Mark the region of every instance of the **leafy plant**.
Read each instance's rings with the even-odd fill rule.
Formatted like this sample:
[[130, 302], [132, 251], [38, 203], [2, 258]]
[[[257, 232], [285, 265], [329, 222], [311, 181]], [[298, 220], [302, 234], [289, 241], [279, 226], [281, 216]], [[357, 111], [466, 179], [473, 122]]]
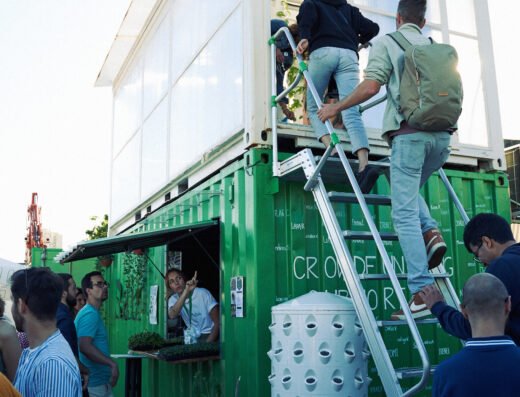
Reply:
[[128, 341], [128, 345], [129, 349], [134, 350], [153, 350], [158, 349], [164, 346], [165, 340], [156, 332], [145, 331], [131, 336]]
[[124, 319], [139, 320], [145, 311], [144, 298], [144, 294], [146, 270], [146, 256], [127, 253], [122, 256], [122, 272], [121, 283], [117, 286], [120, 294], [120, 301], [118, 306], [120, 310], [119, 317]]
[[[298, 109], [303, 109], [304, 105], [304, 96], [306, 92], [306, 85], [303, 78], [296, 87], [288, 93], [289, 103], [289, 108], [294, 112]], [[288, 81], [291, 82], [296, 78], [299, 72], [299, 67], [293, 63], [293, 64], [288, 71], [287, 74]], [[297, 118], [301, 119], [304, 117], [301, 115]]]
[[[93, 240], [107, 237], [108, 233], [108, 216], [109, 215], [105, 214], [102, 219], [100, 224], [95, 225], [90, 229], [85, 231], [88, 240]], [[91, 221], [95, 222], [98, 220], [98, 216], [91, 216], [90, 219]]]
[[158, 357], [164, 360], [171, 361], [187, 359], [192, 358], [197, 358], [218, 355], [220, 351], [220, 346], [219, 342], [203, 342], [199, 343], [186, 345], [178, 345], [162, 348], [159, 352]]
[[[302, 76], [302, 78], [298, 85], [290, 91], [287, 95], [289, 102], [288, 106], [291, 111], [295, 112], [299, 109], [303, 110], [305, 101], [304, 99], [306, 91], [306, 85], [305, 80]], [[276, 16], [284, 20], [289, 26], [290, 23], [289, 18], [289, 5], [287, 0], [280, 0], [281, 10], [277, 11]], [[287, 71], [287, 80], [289, 84], [295, 80], [300, 70], [297, 61], [296, 57], [294, 57], [293, 64]], [[298, 119], [302, 119], [303, 115], [299, 114]], [[295, 39], [296, 44], [298, 44], [296, 37], [292, 37]]]

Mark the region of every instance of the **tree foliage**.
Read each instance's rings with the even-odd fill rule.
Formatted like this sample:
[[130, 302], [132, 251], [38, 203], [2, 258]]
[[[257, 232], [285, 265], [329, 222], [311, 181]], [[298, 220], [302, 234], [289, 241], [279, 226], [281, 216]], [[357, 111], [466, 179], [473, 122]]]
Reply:
[[[100, 223], [95, 225], [90, 229], [85, 231], [88, 240], [93, 240], [101, 238], [107, 237], [108, 233], [108, 216], [106, 213]], [[98, 216], [91, 216], [90, 218], [93, 222], [97, 222], [99, 218]]]

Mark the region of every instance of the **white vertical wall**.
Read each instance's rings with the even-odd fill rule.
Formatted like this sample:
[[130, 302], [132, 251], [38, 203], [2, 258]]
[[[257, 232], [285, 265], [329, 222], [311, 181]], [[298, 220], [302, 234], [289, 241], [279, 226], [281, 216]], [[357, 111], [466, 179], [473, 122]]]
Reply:
[[223, 142], [230, 136], [244, 129], [244, 53], [243, 28], [244, 7], [241, 0], [171, 0], [165, 1], [154, 17], [115, 86], [112, 170], [111, 219], [116, 221], [153, 195], [202, 157], [204, 153]]
[[[243, 130], [243, 148], [269, 143], [270, 112], [269, 95], [269, 57], [267, 41], [273, 4], [278, 4], [278, 0], [163, 0], [120, 74], [114, 88], [114, 114], [112, 171], [111, 220], [115, 223], [155, 195], [170, 182], [182, 178], [183, 172], [203, 157], [209, 151]], [[500, 126], [487, 5], [476, 0], [429, 0], [426, 33], [438, 41], [455, 44], [460, 56], [460, 70], [463, 76], [465, 92], [464, 110], [459, 125], [458, 138], [454, 138], [454, 152], [463, 156], [492, 159], [494, 168], [502, 168], [498, 163], [503, 157]], [[398, 0], [350, 0], [351, 4], [358, 6], [366, 16], [378, 22], [381, 28], [381, 35], [395, 30], [395, 16]], [[365, 124], [369, 127], [371, 141], [386, 147], [383, 142], [378, 143], [384, 104], [364, 113]], [[291, 16], [297, 11], [298, 0], [288, 2]], [[367, 52], [360, 52], [361, 71], [366, 63]]]

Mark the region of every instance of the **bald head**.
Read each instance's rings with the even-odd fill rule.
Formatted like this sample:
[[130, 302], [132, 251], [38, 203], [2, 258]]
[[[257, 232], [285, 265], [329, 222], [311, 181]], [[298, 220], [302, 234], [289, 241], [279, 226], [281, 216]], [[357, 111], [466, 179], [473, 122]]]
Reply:
[[508, 299], [509, 294], [504, 284], [496, 277], [488, 273], [481, 273], [470, 277], [464, 286], [463, 291], [463, 301], [462, 305], [470, 320], [474, 319], [493, 319], [498, 320], [507, 318], [507, 313], [504, 314], [505, 303]]

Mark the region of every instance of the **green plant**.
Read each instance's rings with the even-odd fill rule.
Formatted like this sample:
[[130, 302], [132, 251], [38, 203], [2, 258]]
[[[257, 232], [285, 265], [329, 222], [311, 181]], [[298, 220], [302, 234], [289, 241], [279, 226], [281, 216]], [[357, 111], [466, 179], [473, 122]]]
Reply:
[[128, 345], [129, 349], [134, 350], [152, 350], [162, 348], [165, 344], [165, 340], [156, 332], [145, 331], [131, 336], [128, 341]]
[[[304, 95], [306, 91], [306, 85], [303, 78], [296, 87], [288, 93], [289, 103], [289, 108], [294, 112], [298, 109], [303, 109], [304, 105]], [[299, 72], [299, 67], [293, 63], [293, 64], [288, 71], [287, 74], [288, 81], [290, 82], [294, 81], [297, 76]], [[304, 117], [301, 115], [297, 118], [301, 119]]]
[[186, 345], [179, 345], [162, 348], [159, 352], [158, 357], [164, 360], [171, 361], [187, 359], [192, 358], [197, 358], [218, 355], [220, 351], [220, 344], [217, 342], [203, 342], [199, 343]]
[[[299, 109], [303, 110], [304, 106], [304, 96], [306, 89], [305, 79], [302, 76], [302, 78], [298, 85], [286, 95], [289, 101], [288, 108], [296, 114]], [[276, 16], [284, 20], [288, 25], [290, 24], [289, 17], [289, 5], [287, 0], [280, 0], [280, 4], [282, 9], [276, 12]], [[293, 65], [289, 69], [287, 72], [287, 80], [289, 83], [295, 80], [298, 75], [300, 71], [297, 61], [296, 57], [294, 57]], [[304, 115], [300, 114], [297, 119], [302, 119]], [[298, 39], [293, 37], [296, 41]]]
[[97, 260], [100, 265], [104, 267], [106, 267], [110, 266], [114, 258], [112, 254], [111, 256], [110, 254], [108, 255], [104, 255], [97, 257]]
[[122, 272], [121, 279], [117, 286], [120, 301], [118, 302], [119, 312], [119, 317], [124, 319], [139, 320], [145, 312], [145, 302], [144, 295], [146, 272], [146, 256], [127, 253], [123, 254], [121, 262], [122, 266]]
[[[108, 233], [108, 216], [106, 213], [100, 223], [101, 224], [95, 225], [90, 229], [85, 231], [88, 240], [93, 240], [107, 237]], [[90, 219], [91, 220], [95, 222], [98, 220], [98, 216], [91, 216]]]

